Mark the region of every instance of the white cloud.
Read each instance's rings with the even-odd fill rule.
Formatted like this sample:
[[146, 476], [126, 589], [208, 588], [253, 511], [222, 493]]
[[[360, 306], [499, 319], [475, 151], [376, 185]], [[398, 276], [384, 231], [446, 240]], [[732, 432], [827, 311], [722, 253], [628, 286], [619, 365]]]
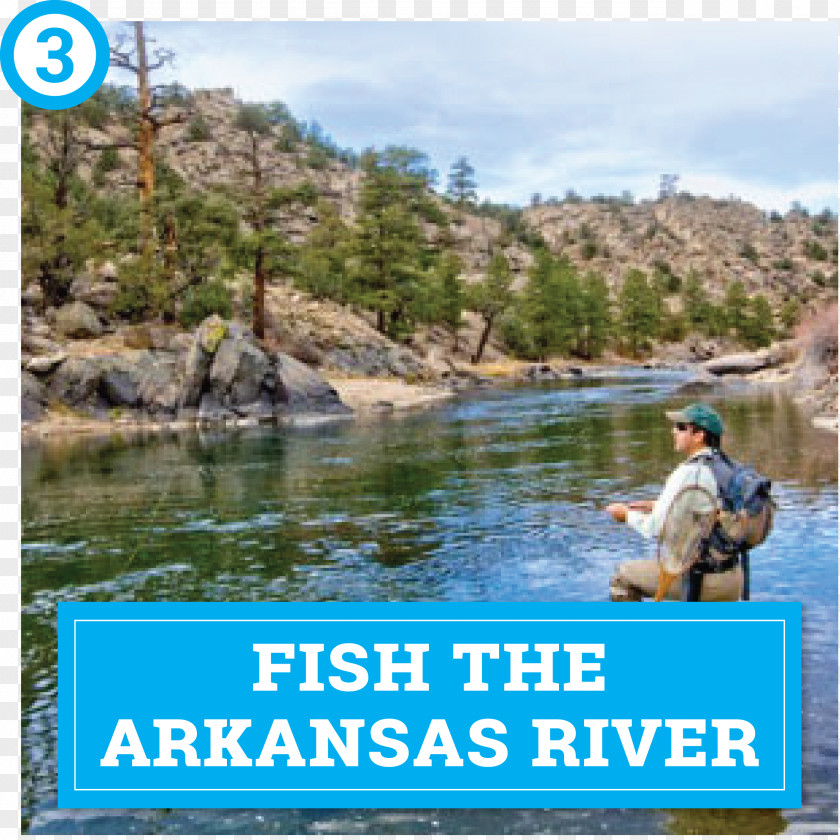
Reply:
[[551, 23], [416, 23], [150, 24], [147, 29], [179, 54], [173, 77], [192, 87], [233, 87], [241, 98], [254, 101], [284, 100], [300, 119], [316, 119], [342, 145], [410, 143], [426, 150], [443, 174], [453, 159], [465, 153], [475, 164], [482, 189], [495, 199], [521, 203], [537, 190], [547, 195], [574, 188], [581, 192], [655, 191], [661, 171], [681, 172], [686, 189], [691, 175], [701, 189], [720, 195], [737, 194], [774, 205], [790, 196], [837, 206], [835, 181], [837, 170], [837, 44], [834, 24], [796, 23]]

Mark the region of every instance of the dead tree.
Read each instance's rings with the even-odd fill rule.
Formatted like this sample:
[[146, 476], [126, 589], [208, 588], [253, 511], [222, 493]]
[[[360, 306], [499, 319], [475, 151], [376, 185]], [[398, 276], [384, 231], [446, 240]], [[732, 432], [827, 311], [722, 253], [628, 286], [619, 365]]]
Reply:
[[153, 43], [153, 39], [146, 39], [143, 22], [134, 22], [133, 26], [134, 32], [134, 45], [130, 45], [126, 36], [118, 37], [116, 42], [111, 48], [111, 66], [125, 70], [135, 75], [137, 92], [136, 135], [136, 149], [138, 157], [137, 183], [140, 205], [139, 253], [143, 259], [152, 262], [155, 252], [154, 202], [155, 184], [155, 163], [154, 144], [160, 129], [168, 125], [184, 122], [187, 115], [182, 111], [164, 116], [160, 115], [161, 103], [156, 94], [157, 89], [150, 84], [150, 74], [173, 62], [174, 54], [170, 49], [154, 48], [151, 62], [148, 57], [147, 43]]

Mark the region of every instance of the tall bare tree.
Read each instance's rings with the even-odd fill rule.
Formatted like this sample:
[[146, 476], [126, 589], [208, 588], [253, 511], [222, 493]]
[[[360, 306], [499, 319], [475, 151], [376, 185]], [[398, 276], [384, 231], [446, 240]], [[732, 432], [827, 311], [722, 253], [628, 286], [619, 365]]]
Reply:
[[175, 53], [165, 48], [153, 48], [150, 62], [147, 45], [155, 42], [146, 36], [143, 22], [133, 22], [133, 45], [126, 35], [119, 36], [111, 49], [111, 65], [134, 74], [136, 79], [137, 101], [135, 146], [138, 156], [137, 184], [140, 202], [140, 219], [139, 250], [142, 258], [151, 264], [155, 250], [154, 212], [155, 170], [154, 143], [160, 129], [168, 125], [183, 122], [187, 114], [182, 110], [162, 115], [162, 98], [158, 95], [161, 89], [150, 84], [150, 74], [173, 62]]

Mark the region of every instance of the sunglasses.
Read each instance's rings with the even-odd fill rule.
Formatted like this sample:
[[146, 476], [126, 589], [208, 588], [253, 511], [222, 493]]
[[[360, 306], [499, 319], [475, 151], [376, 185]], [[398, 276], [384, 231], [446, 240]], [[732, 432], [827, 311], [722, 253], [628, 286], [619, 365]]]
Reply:
[[692, 428], [691, 424], [686, 423], [682, 422], [678, 422], [674, 424], [674, 427], [677, 431], [682, 432], [693, 429]]

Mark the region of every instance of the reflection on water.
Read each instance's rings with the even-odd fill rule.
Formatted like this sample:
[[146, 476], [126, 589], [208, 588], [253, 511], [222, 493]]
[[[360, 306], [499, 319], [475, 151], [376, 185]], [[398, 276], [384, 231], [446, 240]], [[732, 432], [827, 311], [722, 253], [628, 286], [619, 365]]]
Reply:
[[610, 571], [616, 563], [639, 555], [646, 546], [606, 520], [602, 507], [614, 497], [651, 497], [676, 461], [662, 411], [676, 404], [673, 375], [644, 375], [554, 387], [503, 391], [457, 402], [428, 413], [370, 424], [344, 423], [312, 429], [68, 442], [30, 448], [23, 452], [23, 811], [26, 830], [45, 833], [199, 833], [482, 834], [759, 833], [836, 831], [837, 813], [837, 456], [835, 439], [813, 430], [788, 400], [771, 396], [730, 398], [719, 406], [728, 424], [728, 450], [774, 477], [780, 508], [773, 537], [753, 558], [752, 598], [803, 602], [803, 768], [806, 806], [801, 811], [479, 810], [58, 811], [55, 799], [55, 607], [67, 600], [348, 600], [542, 601], [605, 600]]

